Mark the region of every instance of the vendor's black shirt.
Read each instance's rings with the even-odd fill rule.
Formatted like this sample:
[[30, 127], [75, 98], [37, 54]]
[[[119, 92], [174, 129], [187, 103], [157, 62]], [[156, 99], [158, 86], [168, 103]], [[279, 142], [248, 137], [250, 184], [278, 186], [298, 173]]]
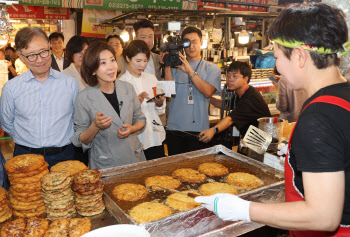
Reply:
[[262, 96], [258, 90], [252, 86], [250, 86], [246, 91], [241, 98], [237, 98], [236, 103], [236, 107], [229, 115], [232, 119], [240, 132], [241, 135], [244, 136], [248, 129], [250, 125], [258, 127], [258, 123], [257, 119], [263, 117], [270, 117], [271, 115], [268, 106], [264, 100]]
[[116, 112], [117, 112], [118, 116], [120, 116], [120, 112], [118, 99], [116, 94], [116, 90], [114, 88], [114, 92], [111, 94], [107, 94], [102, 92], [110, 103]]
[[[338, 106], [324, 103], [315, 103], [310, 105], [301, 113], [292, 138], [290, 157], [290, 163], [295, 174], [295, 183], [298, 190], [304, 195], [304, 191], [302, 181], [302, 172], [328, 172], [345, 171], [345, 198], [343, 214], [341, 224], [346, 225], [350, 225], [350, 112]], [[325, 87], [317, 92], [305, 102], [303, 108], [312, 100], [322, 95], [330, 95], [338, 97], [350, 102], [350, 85], [348, 82]], [[316, 182], [314, 185], [318, 185]]]

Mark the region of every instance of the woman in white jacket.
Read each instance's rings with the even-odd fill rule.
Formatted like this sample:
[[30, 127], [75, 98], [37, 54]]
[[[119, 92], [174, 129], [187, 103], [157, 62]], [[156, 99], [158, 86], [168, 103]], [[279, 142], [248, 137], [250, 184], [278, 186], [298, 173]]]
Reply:
[[[165, 139], [165, 131], [163, 126], [153, 124], [154, 119], [158, 124], [162, 124], [159, 115], [165, 113], [165, 107], [166, 105], [164, 96], [155, 97], [152, 87], [157, 87], [157, 78], [151, 74], [143, 72], [143, 71], [146, 66], [150, 56], [150, 51], [146, 43], [141, 40], [134, 40], [124, 49], [123, 54], [128, 64], [127, 70], [120, 78], [120, 80], [128, 82], [133, 85], [141, 104], [141, 109], [146, 118], [146, 124], [144, 130], [137, 136], [143, 145], [145, 155], [147, 160], [163, 157], [165, 156], [164, 152], [164, 148], [162, 143]], [[152, 100], [148, 102], [151, 98]]]

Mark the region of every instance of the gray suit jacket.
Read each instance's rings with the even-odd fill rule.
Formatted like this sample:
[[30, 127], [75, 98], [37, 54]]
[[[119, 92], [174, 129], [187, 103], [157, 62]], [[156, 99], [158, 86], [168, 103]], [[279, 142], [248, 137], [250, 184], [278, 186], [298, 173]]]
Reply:
[[[76, 146], [81, 147], [85, 150], [89, 149], [89, 156], [90, 168], [95, 168], [99, 169], [110, 168], [122, 165], [130, 164], [141, 161], [145, 161], [145, 157], [142, 149], [142, 145], [138, 139], [137, 133], [130, 134], [126, 139], [119, 139], [117, 135], [117, 130], [124, 124], [133, 124], [138, 121], [145, 123], [146, 119], [142, 112], [138, 98], [132, 85], [126, 82], [116, 80], [115, 85], [117, 97], [120, 105], [120, 118], [112, 106], [97, 86], [93, 87], [89, 86], [77, 95], [75, 106], [75, 116], [74, 123], [75, 133], [71, 139], [72, 143]], [[86, 145], [80, 142], [80, 133], [84, 131], [90, 126], [98, 112], [102, 112], [105, 115], [111, 117], [112, 121], [111, 126], [103, 130], [99, 130], [94, 139], [90, 144]]]
[[[160, 55], [156, 54], [152, 52], [151, 51], [151, 56], [153, 60], [155, 69], [155, 75], [158, 80], [163, 80], [161, 79], [160, 66], [160, 58], [159, 60]], [[128, 63], [127, 62], [122, 55], [119, 59], [118, 57], [118, 70], [120, 70], [120, 72], [118, 76], [118, 78], [125, 73], [128, 67]]]

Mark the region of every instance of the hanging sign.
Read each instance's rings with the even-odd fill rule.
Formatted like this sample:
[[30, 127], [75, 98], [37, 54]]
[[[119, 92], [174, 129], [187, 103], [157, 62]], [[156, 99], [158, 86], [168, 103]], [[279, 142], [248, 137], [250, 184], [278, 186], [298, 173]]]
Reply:
[[48, 19], [65, 20], [70, 19], [70, 10], [67, 8], [47, 7], [37, 6], [33, 6], [21, 5], [13, 4], [8, 10], [9, 15], [11, 19]]
[[83, 36], [90, 37], [105, 38], [107, 34], [108, 35], [113, 32], [113, 27], [96, 26], [100, 23], [105, 20], [110, 19], [117, 16], [121, 14], [121, 12], [113, 11], [102, 10], [88, 9], [83, 9], [82, 31], [81, 34]]
[[48, 6], [54, 7], [81, 8], [85, 8], [107, 10], [122, 10], [135, 11], [141, 8], [154, 9], [182, 10], [184, 4], [187, 9], [189, 5], [193, 5], [194, 0], [19, 0], [19, 4], [25, 5]]

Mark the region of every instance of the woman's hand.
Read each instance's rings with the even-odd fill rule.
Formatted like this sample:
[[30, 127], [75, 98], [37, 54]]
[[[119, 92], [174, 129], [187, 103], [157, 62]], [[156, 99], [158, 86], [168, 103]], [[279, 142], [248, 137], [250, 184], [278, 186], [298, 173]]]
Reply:
[[[155, 103], [157, 107], [161, 107], [162, 106], [164, 101], [166, 97], [165, 95], [161, 96], [158, 95], [152, 99], [152, 103], [153, 102]], [[163, 88], [162, 90], [162, 93], [161, 94], [165, 93], [164, 92]]]
[[134, 132], [133, 127], [132, 125], [128, 124], [123, 124], [123, 126], [121, 126], [125, 129], [119, 128], [118, 127], [117, 133], [119, 134], [117, 134], [119, 139], [124, 139], [128, 137], [128, 136]]
[[138, 98], [140, 102], [141, 105], [145, 98], [149, 99], [148, 98], [148, 95], [149, 97], [148, 93], [144, 92], [143, 92], [139, 94], [138, 97]]
[[93, 123], [96, 127], [100, 129], [104, 129], [108, 128], [111, 124], [112, 121], [110, 117], [104, 116], [102, 112], [98, 112], [95, 116], [95, 118], [93, 122]]

